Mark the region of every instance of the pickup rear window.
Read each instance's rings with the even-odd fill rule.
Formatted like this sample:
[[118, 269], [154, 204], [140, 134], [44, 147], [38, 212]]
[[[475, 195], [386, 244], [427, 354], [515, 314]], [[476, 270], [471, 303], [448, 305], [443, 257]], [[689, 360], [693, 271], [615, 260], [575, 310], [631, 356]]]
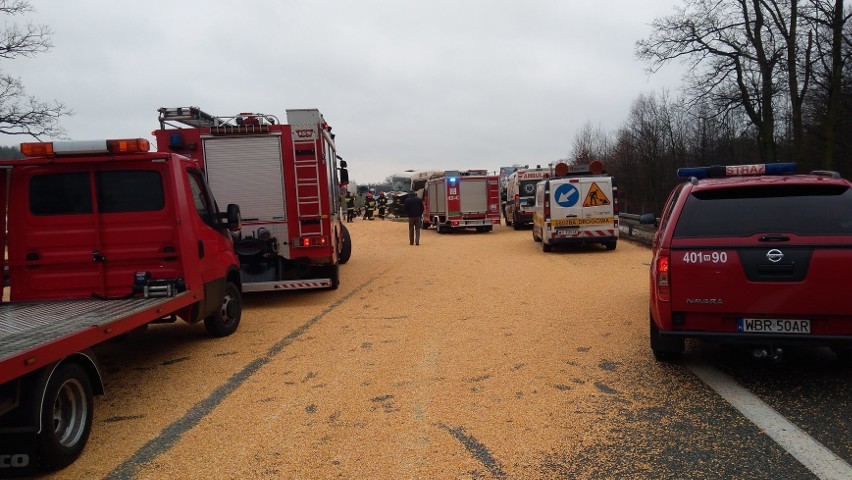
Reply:
[[764, 233], [788, 233], [800, 235], [852, 235], [852, 190], [842, 185], [766, 185], [703, 190], [692, 193], [686, 200], [673, 234], [675, 238], [720, 237], [741, 237]]
[[[164, 207], [164, 195], [161, 177], [157, 171], [141, 170], [139, 171], [101, 171], [95, 173], [98, 208], [99, 213], [112, 213], [158, 211]], [[93, 214], [90, 172], [64, 173], [36, 175], [31, 178], [29, 192], [31, 214], [39, 216], [83, 214]]]

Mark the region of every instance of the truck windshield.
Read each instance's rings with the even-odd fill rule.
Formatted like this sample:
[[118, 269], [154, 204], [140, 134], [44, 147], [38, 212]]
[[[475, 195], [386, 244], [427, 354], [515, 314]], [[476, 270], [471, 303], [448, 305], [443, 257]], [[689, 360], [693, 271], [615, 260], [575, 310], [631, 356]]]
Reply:
[[674, 238], [715, 237], [742, 237], [765, 233], [787, 233], [799, 235], [852, 235], [852, 190], [842, 185], [788, 185], [756, 186], [696, 191], [687, 198], [674, 233]]

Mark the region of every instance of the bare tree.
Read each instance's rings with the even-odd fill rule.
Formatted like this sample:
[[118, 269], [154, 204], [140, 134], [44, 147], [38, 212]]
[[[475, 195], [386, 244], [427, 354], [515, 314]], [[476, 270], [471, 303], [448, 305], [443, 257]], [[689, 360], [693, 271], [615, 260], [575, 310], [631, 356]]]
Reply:
[[592, 126], [591, 122], [586, 122], [577, 133], [574, 138], [572, 149], [569, 157], [571, 162], [575, 164], [588, 164], [594, 160], [598, 160], [603, 161], [608, 155], [611, 148], [611, 141], [609, 136], [603, 128], [599, 126], [596, 128]]
[[649, 38], [637, 42], [636, 56], [649, 62], [652, 73], [672, 60], [684, 60], [692, 66], [688, 87], [696, 101], [708, 102], [715, 107], [717, 115], [725, 115], [733, 111], [742, 111], [756, 128], [757, 140], [763, 161], [776, 161], [775, 127], [776, 119], [776, 100], [785, 80], [780, 77], [782, 62], [786, 61], [788, 44], [777, 28], [788, 20], [789, 10], [781, 7], [773, 0], [685, 0], [686, 8], [677, 8], [674, 15], [658, 19], [653, 22], [654, 31]]
[[[0, 133], [8, 135], [27, 135], [39, 139], [44, 136], [53, 137], [62, 137], [66, 134], [59, 124], [59, 118], [74, 114], [58, 101], [45, 102], [27, 94], [22, 81], [18, 78], [5, 73], [0, 73]], [[14, 23], [6, 25], [0, 32], [0, 59], [12, 60], [18, 57], [33, 57], [52, 48], [50, 38], [52, 33], [48, 26], [29, 23], [23, 26]], [[0, 14], [14, 16], [34, 11], [27, 0], [0, 0]]]
[[820, 104], [814, 105], [818, 118], [814, 119], [823, 126], [818, 134], [823, 144], [822, 168], [831, 169], [836, 168], [836, 147], [842, 114], [841, 99], [844, 94], [843, 87], [843, 70], [848, 64], [852, 43], [846, 30], [851, 14], [844, 6], [843, 0], [808, 0], [809, 8], [806, 13], [806, 17], [815, 34], [814, 40], [817, 59], [814, 63], [816, 85], [821, 92], [818, 96]]

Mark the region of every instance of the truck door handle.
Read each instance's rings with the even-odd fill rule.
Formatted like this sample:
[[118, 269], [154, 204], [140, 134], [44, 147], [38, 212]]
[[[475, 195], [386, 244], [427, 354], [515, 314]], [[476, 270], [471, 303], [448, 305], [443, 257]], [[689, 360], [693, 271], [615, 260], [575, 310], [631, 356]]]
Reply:
[[204, 245], [202, 240], [198, 240], [198, 250], [199, 258], [204, 258], [205, 254], [204, 249]]
[[106, 257], [99, 251], [97, 250], [93, 250], [92, 252], [92, 256], [93, 262], [100, 262], [102, 263], [106, 261]]

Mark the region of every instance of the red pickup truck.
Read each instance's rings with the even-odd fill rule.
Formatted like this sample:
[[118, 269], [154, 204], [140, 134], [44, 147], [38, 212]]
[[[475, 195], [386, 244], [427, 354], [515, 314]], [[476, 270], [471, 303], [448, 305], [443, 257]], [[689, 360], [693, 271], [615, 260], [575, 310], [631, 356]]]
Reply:
[[680, 169], [677, 175], [687, 180], [675, 188], [668, 199], [659, 222], [651, 215], [642, 217], [642, 223], [659, 223], [653, 246], [653, 258], [650, 273], [650, 346], [656, 358], [670, 358], [683, 351], [685, 338], [743, 344], [752, 347], [755, 357], [780, 357], [785, 345], [829, 346], [842, 360], [852, 357], [852, 304], [849, 300], [849, 275], [852, 270], [852, 183], [835, 172], [817, 171], [806, 174], [794, 174], [795, 164], [774, 164]]

